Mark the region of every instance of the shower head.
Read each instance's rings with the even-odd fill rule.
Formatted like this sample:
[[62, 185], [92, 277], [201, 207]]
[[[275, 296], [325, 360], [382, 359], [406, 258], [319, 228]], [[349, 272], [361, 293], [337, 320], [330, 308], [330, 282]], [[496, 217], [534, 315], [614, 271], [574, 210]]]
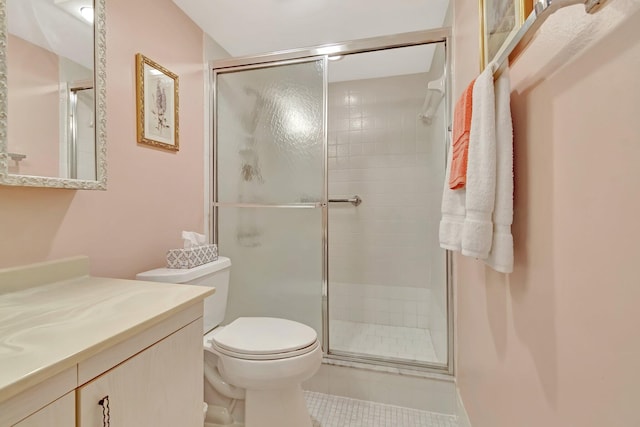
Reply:
[[429, 82], [427, 86], [427, 90], [424, 102], [419, 116], [425, 124], [431, 124], [431, 123], [444, 96], [445, 82], [443, 74], [440, 78]]

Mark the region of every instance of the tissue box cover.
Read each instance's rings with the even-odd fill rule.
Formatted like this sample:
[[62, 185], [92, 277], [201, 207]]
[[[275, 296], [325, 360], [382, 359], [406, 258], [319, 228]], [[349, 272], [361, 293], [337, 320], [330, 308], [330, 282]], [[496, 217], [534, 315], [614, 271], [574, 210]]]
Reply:
[[170, 249], [167, 253], [167, 268], [184, 269], [192, 268], [218, 259], [217, 245], [213, 244], [204, 245], [185, 249]]

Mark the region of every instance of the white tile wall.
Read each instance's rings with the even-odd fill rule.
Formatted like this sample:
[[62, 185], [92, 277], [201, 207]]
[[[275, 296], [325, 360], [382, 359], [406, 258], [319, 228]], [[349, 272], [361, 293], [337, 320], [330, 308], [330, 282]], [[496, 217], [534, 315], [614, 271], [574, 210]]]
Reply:
[[436, 360], [442, 363], [446, 363], [448, 356], [448, 336], [446, 304], [446, 295], [441, 298], [437, 298], [437, 294], [432, 294], [432, 295], [428, 318], [430, 335], [436, 355]]
[[421, 328], [397, 326], [391, 326], [380, 324], [362, 323], [337, 320], [332, 319], [330, 323], [330, 345], [332, 350], [381, 357], [389, 360], [399, 359], [422, 362], [441, 363], [437, 358], [429, 329]]
[[344, 283], [331, 281], [329, 291], [329, 307], [330, 319], [335, 320], [372, 323], [373, 324], [415, 328], [429, 328], [430, 289], [422, 288]]
[[[431, 256], [439, 252], [437, 236], [437, 216], [433, 216], [433, 205], [440, 206], [442, 183], [442, 168], [439, 164], [444, 164], [444, 139], [434, 139], [438, 124], [426, 125], [418, 116], [424, 99], [426, 83], [433, 78], [427, 73], [404, 76], [334, 83], [329, 84], [329, 196], [361, 195], [363, 202], [359, 207], [333, 205], [329, 217], [329, 240], [330, 272], [332, 280], [351, 283], [421, 288], [429, 287], [433, 271], [442, 271], [436, 264], [441, 258]], [[441, 281], [433, 286], [444, 286]]]

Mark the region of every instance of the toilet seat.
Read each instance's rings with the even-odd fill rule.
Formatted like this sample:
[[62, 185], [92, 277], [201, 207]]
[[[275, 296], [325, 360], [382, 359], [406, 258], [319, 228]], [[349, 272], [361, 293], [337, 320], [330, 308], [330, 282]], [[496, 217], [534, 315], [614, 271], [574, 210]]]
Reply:
[[296, 351], [267, 354], [257, 354], [234, 352], [221, 348], [214, 343], [212, 343], [212, 348], [219, 353], [227, 356], [240, 359], [261, 361], [272, 360], [280, 360], [302, 355], [309, 353], [316, 349], [321, 344], [317, 341], [311, 345], [302, 349], [294, 350]]
[[250, 360], [275, 360], [293, 357], [308, 353], [316, 349], [319, 345], [316, 331], [308, 326], [297, 322], [285, 319], [262, 317], [240, 317], [210, 337], [210, 342], [213, 349], [222, 354], [232, 357]]

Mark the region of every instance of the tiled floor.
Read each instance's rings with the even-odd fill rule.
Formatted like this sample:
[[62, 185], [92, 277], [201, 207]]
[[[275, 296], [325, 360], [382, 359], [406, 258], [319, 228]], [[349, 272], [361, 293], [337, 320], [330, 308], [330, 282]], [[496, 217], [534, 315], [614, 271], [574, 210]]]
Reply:
[[397, 358], [425, 362], [438, 362], [433, 345], [430, 333], [427, 329], [383, 325], [336, 320], [331, 319], [330, 324], [330, 345], [333, 350], [391, 358]]
[[454, 416], [440, 414], [371, 402], [357, 400], [314, 392], [305, 391], [305, 397], [313, 422], [313, 427], [459, 427]]

